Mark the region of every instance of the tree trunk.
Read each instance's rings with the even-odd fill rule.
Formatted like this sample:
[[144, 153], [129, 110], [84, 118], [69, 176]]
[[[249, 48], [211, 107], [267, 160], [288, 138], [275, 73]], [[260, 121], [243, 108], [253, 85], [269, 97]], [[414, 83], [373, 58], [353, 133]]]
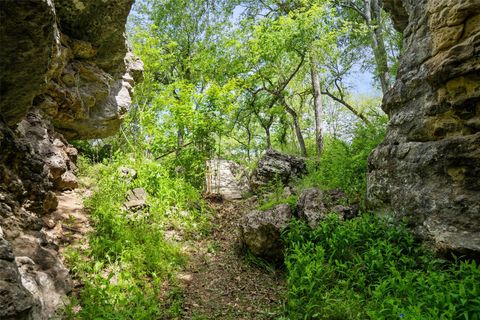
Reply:
[[184, 142], [183, 130], [183, 126], [179, 126], [178, 130], [177, 131], [177, 142], [176, 157], [178, 158], [180, 155], [181, 150], [183, 146]]
[[299, 145], [301, 153], [303, 157], [307, 157], [307, 152], [305, 143], [301, 129], [299, 124], [298, 117], [297, 113], [290, 107], [288, 105], [283, 97], [282, 98], [282, 103], [287, 112], [292, 116], [293, 124], [296, 135]]
[[251, 161], [250, 148], [252, 137], [251, 131], [250, 130], [248, 126], [250, 125], [248, 123], [246, 127], [246, 128], [248, 140], [247, 141], [247, 157], [249, 161]]
[[370, 31], [370, 35], [372, 43], [372, 48], [374, 55], [376, 66], [376, 72], [381, 85], [383, 96], [390, 88], [390, 77], [388, 63], [388, 57], [383, 36], [383, 30], [381, 18], [381, 9], [378, 0], [365, 0], [365, 16], [367, 24]]
[[313, 92], [314, 100], [315, 128], [316, 148], [317, 156], [321, 155], [323, 148], [322, 120], [323, 114], [323, 109], [321, 91], [321, 87], [320, 80], [317, 68], [317, 59], [314, 52], [311, 52], [310, 56], [311, 70], [311, 77]]
[[270, 132], [270, 126], [266, 126], [268, 127], [264, 127], [264, 128], [266, 135], [267, 149], [271, 149], [272, 148]]

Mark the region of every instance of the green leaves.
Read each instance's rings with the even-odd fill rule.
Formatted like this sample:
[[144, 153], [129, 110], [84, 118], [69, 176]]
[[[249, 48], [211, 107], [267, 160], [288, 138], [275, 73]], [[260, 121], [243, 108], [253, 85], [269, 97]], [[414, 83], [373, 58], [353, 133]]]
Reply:
[[[157, 319], [170, 317], [169, 304], [178, 309], [178, 301], [159, 300], [159, 296], [166, 294], [163, 286], [186, 261], [178, 245], [165, 237], [165, 230], [172, 230], [186, 238], [205, 232], [209, 227], [209, 211], [204, 203], [198, 190], [181, 178], [172, 177], [167, 167], [160, 163], [142, 157], [118, 154], [110, 163], [87, 166], [83, 160], [82, 171], [96, 182], [95, 191], [86, 202], [95, 231], [89, 235], [89, 249], [85, 252], [72, 252], [69, 259], [76, 276], [80, 278], [85, 285], [79, 296], [80, 301], [73, 301], [70, 310], [66, 310], [68, 319]], [[148, 195], [148, 207], [134, 213], [128, 212], [121, 208], [128, 190], [136, 187], [144, 188]], [[135, 170], [138, 175], [137, 179], [130, 181], [121, 175], [118, 168], [122, 166], [126, 166]]]
[[341, 223], [336, 216], [332, 216], [314, 230], [310, 230], [303, 222], [294, 222], [283, 238], [288, 246], [285, 261], [287, 267], [288, 299], [286, 310], [288, 319], [395, 319], [399, 317], [409, 319], [479, 319], [480, 303], [479, 293], [480, 287], [480, 267], [473, 261], [446, 263], [435, 259], [430, 252], [414, 243], [413, 238], [404, 224], [392, 224], [387, 220], [367, 214], [358, 218]]

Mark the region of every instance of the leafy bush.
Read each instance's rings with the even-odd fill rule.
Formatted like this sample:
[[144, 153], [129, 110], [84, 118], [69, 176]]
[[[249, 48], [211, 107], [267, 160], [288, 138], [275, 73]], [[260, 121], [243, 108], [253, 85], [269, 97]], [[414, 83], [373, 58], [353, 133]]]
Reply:
[[308, 164], [309, 174], [303, 178], [300, 184], [301, 188], [314, 187], [319, 187], [323, 189], [334, 189], [339, 188], [347, 193], [351, 200], [362, 202], [363, 200], [366, 188], [367, 164], [368, 156], [372, 151], [383, 139], [385, 132], [386, 117], [373, 118], [373, 121], [369, 126], [362, 123], [357, 124], [352, 141], [350, 142], [345, 141], [326, 136], [323, 152], [319, 162], [315, 160], [310, 160]]
[[[96, 188], [92, 196], [86, 200], [95, 231], [89, 238], [89, 248], [86, 252], [71, 251], [69, 255], [72, 269], [85, 285], [80, 293], [78, 302], [74, 301], [67, 312], [70, 318], [93, 319], [154, 319], [178, 309], [178, 303], [170, 301], [168, 306], [159, 302], [159, 296], [164, 294], [161, 289], [163, 283], [172, 283], [172, 273], [185, 263], [185, 258], [176, 244], [165, 239], [164, 231], [174, 229], [184, 237], [195, 237], [209, 229], [209, 212], [198, 191], [182, 179], [170, 177], [168, 170], [160, 163], [142, 158], [131, 158], [125, 155], [117, 155], [112, 162], [89, 166], [84, 159], [80, 161], [81, 172], [96, 180]], [[143, 187], [148, 195], [148, 207], [133, 214], [121, 208], [129, 189]], [[138, 178], [133, 180], [121, 176], [119, 166], [126, 166], [137, 171]], [[82, 307], [73, 313], [76, 302]], [[172, 299], [179, 299], [179, 295], [174, 295]]]
[[277, 178], [267, 185], [268, 186], [263, 187], [260, 193], [264, 197], [260, 201], [259, 210], [264, 211], [270, 210], [272, 208], [280, 204], [289, 204], [292, 210], [296, 207], [298, 200], [298, 195], [287, 195], [284, 193], [285, 187], [279, 178]]
[[296, 221], [284, 236], [288, 245], [285, 261], [287, 269], [288, 301], [286, 305], [287, 319], [480, 319], [480, 268], [474, 261], [449, 263], [434, 258], [430, 252], [416, 243], [404, 224], [395, 225], [384, 219], [366, 214], [358, 218], [342, 223], [334, 215], [312, 232], [304, 223]]

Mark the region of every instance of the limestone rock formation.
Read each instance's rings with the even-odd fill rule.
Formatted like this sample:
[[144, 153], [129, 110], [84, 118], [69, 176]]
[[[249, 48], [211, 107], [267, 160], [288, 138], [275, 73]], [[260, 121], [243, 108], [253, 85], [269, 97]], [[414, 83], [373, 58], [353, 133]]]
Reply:
[[250, 178], [250, 186], [253, 191], [257, 191], [261, 188], [269, 184], [274, 182], [278, 179], [285, 185], [289, 183], [291, 179], [300, 177], [307, 172], [306, 164], [304, 159], [299, 157], [283, 154], [273, 150], [274, 149], [269, 149], [262, 157], [253, 172]]
[[395, 24], [404, 35], [403, 45], [404, 49], [399, 66], [396, 84], [384, 97], [383, 108], [390, 118], [389, 128], [384, 142], [372, 153], [369, 160], [368, 199], [372, 206], [394, 214], [398, 217], [407, 217], [420, 237], [432, 240], [436, 249], [443, 254], [455, 253], [476, 256], [480, 256], [480, 1], [426, 0], [411, 1], [403, 0], [384, 0], [384, 7], [392, 13]]
[[115, 133], [129, 107], [134, 84], [142, 80], [142, 63], [129, 51], [125, 38], [125, 23], [133, 0], [39, 0], [35, 1], [12, 1], [0, 4], [0, 184], [0, 226], [3, 230], [0, 247], [0, 319], [49, 319], [54, 315], [70, 288], [68, 274], [58, 254], [58, 245], [46, 236], [46, 228], [50, 227], [44, 218], [55, 209], [58, 203], [54, 191], [72, 189], [77, 186], [75, 161], [78, 153], [66, 140], [101, 138]]
[[133, 189], [128, 191], [127, 198], [126, 196], [126, 201], [123, 205], [126, 210], [134, 211], [142, 209], [146, 207], [147, 205], [147, 195], [146, 191], [142, 188], [135, 188]]
[[74, 174], [76, 170], [75, 162], [78, 154], [76, 149], [67, 142], [62, 135], [55, 132], [53, 127], [37, 112], [30, 112], [18, 125], [18, 131], [20, 135], [27, 138], [33, 152], [41, 157], [47, 166], [50, 180], [53, 182], [55, 189], [60, 190], [75, 189], [78, 185], [78, 181]]
[[128, 51], [124, 35], [126, 19], [133, 0], [110, 0], [106, 1], [86, 0], [71, 1], [65, 0], [18, 1], [1, 6], [0, 15], [0, 41], [2, 45], [0, 52], [0, 85], [1, 89], [0, 112], [9, 125], [17, 124], [25, 115], [28, 110], [39, 110], [51, 119], [57, 131], [61, 133], [68, 139], [105, 137], [116, 132], [131, 102], [130, 97], [134, 83], [141, 80], [143, 64]]
[[39, 309], [39, 305], [33, 298], [32, 294], [22, 285], [21, 278], [10, 243], [5, 239], [1, 227], [0, 230], [0, 307], [0, 319], [10, 320], [19, 319], [19, 320], [28, 319], [31, 314]]
[[217, 194], [227, 200], [241, 199], [245, 193], [249, 191], [249, 183], [246, 169], [234, 161], [219, 159], [215, 159], [207, 161], [206, 188], [207, 194]]
[[317, 227], [321, 221], [325, 219], [329, 213], [336, 213], [342, 221], [343, 220], [350, 219], [358, 215], [359, 208], [358, 205], [352, 205], [340, 204], [341, 200], [345, 197], [345, 194], [339, 190], [335, 190], [323, 191], [316, 188], [310, 188], [304, 190], [300, 196], [298, 202], [295, 212], [297, 216], [307, 222], [308, 225], [313, 229]]
[[247, 214], [240, 223], [240, 240], [243, 246], [247, 247], [254, 255], [274, 261], [280, 261], [283, 257], [283, 244], [281, 240], [281, 233], [288, 225], [292, 217], [292, 210], [288, 204], [280, 204], [269, 210], [264, 212], [260, 211], [253, 211]]

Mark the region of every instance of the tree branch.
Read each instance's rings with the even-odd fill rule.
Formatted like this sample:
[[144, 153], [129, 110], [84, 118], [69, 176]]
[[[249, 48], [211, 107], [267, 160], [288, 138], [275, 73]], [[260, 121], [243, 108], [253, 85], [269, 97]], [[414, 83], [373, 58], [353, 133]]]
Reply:
[[194, 143], [193, 142], [193, 141], [190, 142], [186, 144], [183, 144], [181, 147], [175, 148], [155, 158], [155, 160], [158, 160], [165, 157], [170, 154], [177, 152], [186, 147]]
[[337, 97], [328, 91], [328, 88], [327, 90], [320, 92], [324, 95], [326, 95], [328, 96], [334, 100], [338, 102], [346, 107], [355, 115], [359, 118], [366, 124], [370, 124], [370, 121], [362, 114], [356, 110], [347, 102], [344, 99], [340, 98]]

